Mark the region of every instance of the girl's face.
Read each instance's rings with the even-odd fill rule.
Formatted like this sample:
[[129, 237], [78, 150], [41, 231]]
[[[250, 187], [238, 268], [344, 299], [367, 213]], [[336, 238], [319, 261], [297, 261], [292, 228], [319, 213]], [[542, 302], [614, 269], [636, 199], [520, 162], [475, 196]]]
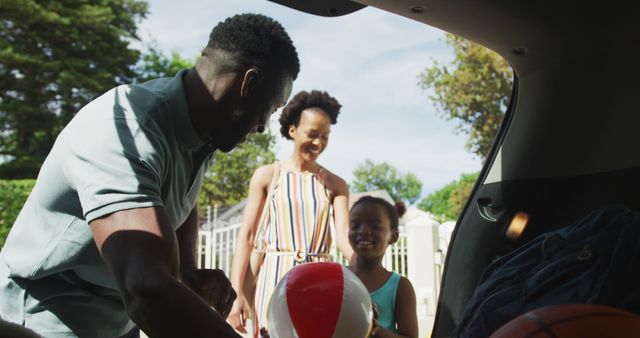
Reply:
[[301, 114], [298, 126], [291, 125], [289, 129], [289, 134], [294, 141], [294, 150], [299, 157], [307, 161], [315, 162], [320, 154], [327, 148], [331, 125], [331, 118], [323, 111], [316, 108], [305, 109]]
[[372, 203], [365, 202], [356, 205], [350, 212], [349, 241], [355, 252], [362, 258], [378, 258], [384, 256], [387, 246], [396, 242], [398, 238], [398, 231], [390, 229], [390, 221], [382, 206]]

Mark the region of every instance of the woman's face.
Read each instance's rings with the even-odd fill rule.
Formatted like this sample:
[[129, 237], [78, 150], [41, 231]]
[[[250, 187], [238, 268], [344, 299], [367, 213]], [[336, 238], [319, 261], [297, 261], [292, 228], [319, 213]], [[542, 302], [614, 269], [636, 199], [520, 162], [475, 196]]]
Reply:
[[382, 207], [373, 203], [361, 203], [353, 207], [350, 213], [350, 221], [348, 237], [351, 245], [355, 252], [363, 258], [378, 258], [384, 256], [388, 245], [393, 243], [397, 238], [397, 231], [391, 230], [390, 221]]
[[299, 157], [306, 161], [315, 162], [320, 154], [325, 150], [328, 144], [331, 125], [331, 119], [323, 110], [316, 108], [303, 109], [298, 126], [290, 126], [289, 133], [294, 142], [294, 150]]

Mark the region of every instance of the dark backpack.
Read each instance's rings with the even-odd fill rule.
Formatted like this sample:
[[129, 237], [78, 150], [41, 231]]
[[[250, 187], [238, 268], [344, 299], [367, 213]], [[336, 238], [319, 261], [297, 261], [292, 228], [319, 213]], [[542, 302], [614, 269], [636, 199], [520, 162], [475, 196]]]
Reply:
[[549, 305], [571, 303], [583, 303], [608, 305], [640, 314], [640, 214], [620, 206], [608, 206], [595, 211], [579, 221], [565, 228], [540, 235], [526, 244], [490, 264], [483, 273], [476, 289], [466, 306], [463, 318], [454, 332], [455, 337], [487, 337], [510, 320], [528, 311]]

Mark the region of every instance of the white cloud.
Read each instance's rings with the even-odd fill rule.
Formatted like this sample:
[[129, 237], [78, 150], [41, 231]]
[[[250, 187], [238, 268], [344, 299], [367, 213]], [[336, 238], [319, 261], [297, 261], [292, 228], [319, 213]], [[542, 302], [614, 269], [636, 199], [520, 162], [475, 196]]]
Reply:
[[[264, 0], [226, 1], [195, 0], [180, 2], [150, 0], [150, 16], [141, 25], [142, 37], [148, 40], [153, 36], [165, 51], [176, 50], [188, 58], [195, 57], [206, 43], [211, 28], [218, 22], [234, 14], [246, 12], [260, 13], [273, 17], [285, 26], [296, 46], [301, 58], [301, 73], [294, 85], [294, 91], [316, 89], [327, 90], [343, 104], [342, 114], [333, 130], [329, 147], [319, 160], [322, 164], [350, 181], [353, 169], [367, 158], [377, 162], [387, 161], [403, 172], [413, 172], [424, 182], [423, 194], [427, 194], [458, 178], [462, 173], [480, 170], [480, 161], [464, 150], [466, 135], [453, 135], [455, 123], [439, 118], [426, 92], [419, 88], [417, 75], [435, 59], [445, 63], [454, 56], [442, 41], [443, 33], [435, 28], [373, 8], [367, 8], [344, 17], [324, 18], [302, 13]], [[291, 144], [283, 139], [279, 139], [277, 155], [283, 160], [291, 154]], [[272, 130], [277, 131], [279, 126], [272, 125]]]

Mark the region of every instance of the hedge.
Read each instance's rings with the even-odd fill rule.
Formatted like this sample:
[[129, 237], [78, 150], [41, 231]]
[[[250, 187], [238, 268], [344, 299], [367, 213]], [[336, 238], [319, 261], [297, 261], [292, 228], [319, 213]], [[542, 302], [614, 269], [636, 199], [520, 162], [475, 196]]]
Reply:
[[0, 248], [2, 248], [10, 229], [32, 189], [35, 183], [35, 179], [21, 179], [17, 180], [0, 180]]

